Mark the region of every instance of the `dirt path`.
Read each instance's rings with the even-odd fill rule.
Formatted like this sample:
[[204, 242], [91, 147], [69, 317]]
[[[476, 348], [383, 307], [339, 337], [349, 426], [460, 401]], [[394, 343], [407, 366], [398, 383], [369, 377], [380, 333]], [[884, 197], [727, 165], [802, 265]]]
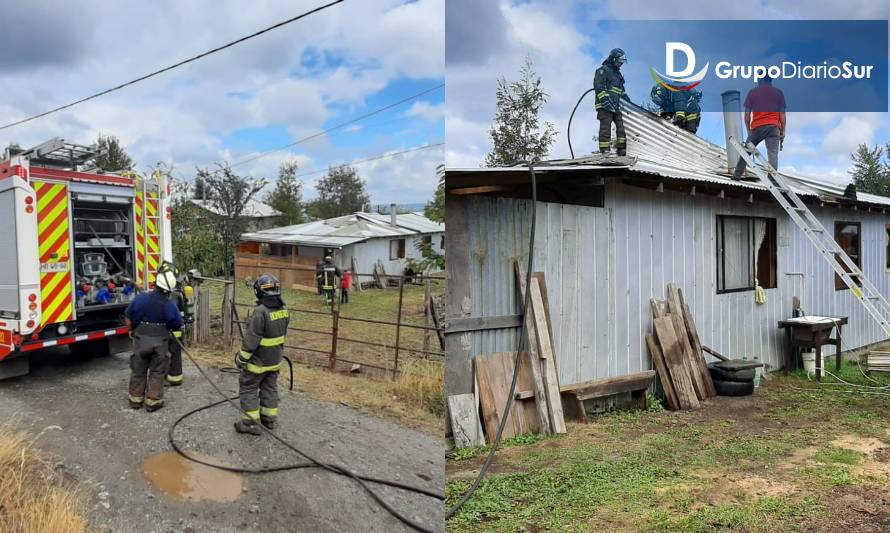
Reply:
[[[185, 386], [167, 390], [167, 407], [153, 414], [127, 408], [128, 357], [121, 355], [84, 362], [71, 361], [65, 350], [38, 354], [32, 361], [31, 375], [0, 383], [0, 417], [38, 436], [37, 445], [57, 457], [57, 469], [86, 489], [89, 521], [99, 531], [127, 532], [276, 531], [402, 531], [408, 529], [374, 503], [353, 481], [313, 468], [263, 475], [204, 478], [201, 471], [190, 470], [191, 465], [167, 464], [167, 476], [182, 472], [184, 478], [172, 480], [166, 493], [146, 479], [143, 462], [155, 454], [170, 451], [166, 432], [175, 419], [189, 410], [219, 399], [193, 368], [187, 368]], [[445, 449], [434, 437], [361, 414], [343, 406], [318, 402], [299, 394], [282, 393], [279, 435], [324, 461], [341, 464], [347, 460], [355, 472], [442, 491]], [[223, 463], [258, 467], [302, 461], [267, 437], [236, 435], [231, 427], [236, 415], [225, 405], [198, 414], [179, 427], [177, 437], [189, 448]], [[443, 529], [442, 501], [385, 487], [377, 487], [387, 501], [408, 516], [435, 529]], [[237, 376], [211, 371], [224, 391], [237, 392]]]

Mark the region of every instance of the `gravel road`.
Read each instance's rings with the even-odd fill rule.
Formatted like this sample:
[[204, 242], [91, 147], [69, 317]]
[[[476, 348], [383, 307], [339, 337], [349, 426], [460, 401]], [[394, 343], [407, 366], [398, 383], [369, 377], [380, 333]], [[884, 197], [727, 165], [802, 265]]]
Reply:
[[[229, 502], [211, 501], [213, 486], [204, 497], [196, 492], [189, 498], [162, 491], [145, 477], [143, 462], [154, 454], [171, 451], [166, 437], [169, 426], [183, 413], [220, 398], [187, 361], [184, 386], [167, 389], [167, 407], [156, 412], [134, 411], [127, 406], [128, 355], [124, 354], [84, 361], [73, 360], [63, 348], [34, 354], [30, 375], [0, 382], [0, 418], [38, 435], [37, 446], [53, 455], [57, 469], [86, 489], [88, 518], [96, 530], [119, 532], [340, 531], [403, 531], [410, 530], [377, 505], [355, 482], [316, 468], [241, 477], [241, 495]], [[438, 439], [355, 411], [341, 405], [318, 402], [298, 393], [282, 392], [278, 434], [323, 461], [348, 465], [357, 473], [399, 481], [441, 492], [444, 484], [444, 446]], [[269, 438], [234, 434], [232, 424], [238, 415], [226, 404], [188, 418], [177, 430], [177, 439], [190, 449], [226, 464], [253, 467], [302, 462], [301, 458]], [[384, 486], [375, 486], [379, 493], [399, 511], [432, 529], [444, 530], [442, 501]], [[237, 394], [237, 375], [208, 370], [224, 391]]]

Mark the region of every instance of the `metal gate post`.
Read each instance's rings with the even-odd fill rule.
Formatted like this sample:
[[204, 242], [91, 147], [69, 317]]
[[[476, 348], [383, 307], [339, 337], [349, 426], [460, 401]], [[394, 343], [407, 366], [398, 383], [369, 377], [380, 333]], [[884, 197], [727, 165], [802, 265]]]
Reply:
[[395, 352], [393, 370], [393, 380], [397, 379], [398, 372], [401, 326], [404, 288], [404, 277], [399, 277], [399, 298], [396, 327]]
[[336, 367], [337, 357], [337, 343], [338, 339], [339, 317], [340, 312], [338, 308], [332, 309], [332, 333], [331, 352], [329, 358], [329, 369], [333, 371]]

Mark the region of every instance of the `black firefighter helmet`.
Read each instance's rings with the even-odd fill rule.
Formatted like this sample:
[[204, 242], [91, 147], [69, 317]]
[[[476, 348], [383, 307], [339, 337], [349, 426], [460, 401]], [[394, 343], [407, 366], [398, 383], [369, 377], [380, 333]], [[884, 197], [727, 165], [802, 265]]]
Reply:
[[266, 296], [279, 296], [281, 293], [281, 288], [280, 281], [273, 275], [264, 273], [257, 278], [253, 287], [257, 298], [260, 299]]
[[625, 53], [622, 48], [613, 48], [610, 53], [607, 60], [608, 61], [620, 67], [620, 66], [624, 64], [627, 60]]

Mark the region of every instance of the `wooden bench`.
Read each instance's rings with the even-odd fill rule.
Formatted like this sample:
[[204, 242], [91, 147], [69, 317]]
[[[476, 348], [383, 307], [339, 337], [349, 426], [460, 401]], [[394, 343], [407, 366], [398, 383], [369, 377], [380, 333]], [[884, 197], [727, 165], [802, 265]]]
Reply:
[[652, 382], [655, 375], [655, 370], [650, 370], [631, 374], [586, 382], [578, 384], [562, 386], [560, 389], [564, 412], [567, 418], [578, 421], [586, 422], [587, 418], [584, 406], [584, 400], [606, 397], [625, 392], [630, 392], [635, 405], [643, 410], [648, 410], [646, 391]]

